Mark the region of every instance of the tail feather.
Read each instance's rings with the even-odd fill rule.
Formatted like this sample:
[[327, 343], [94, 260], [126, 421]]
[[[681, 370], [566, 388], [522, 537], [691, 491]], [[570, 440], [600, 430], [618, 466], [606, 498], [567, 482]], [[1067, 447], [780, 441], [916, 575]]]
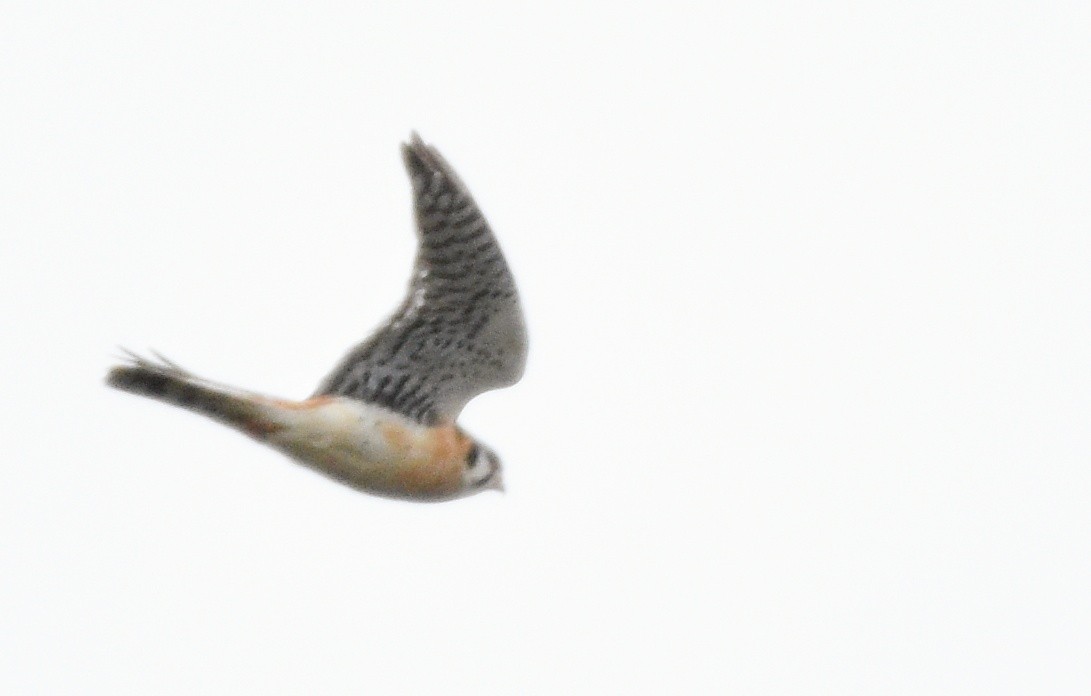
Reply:
[[201, 414], [228, 425], [242, 429], [253, 435], [267, 434], [272, 426], [268, 420], [268, 411], [256, 397], [198, 378], [157, 354], [158, 363], [129, 352], [128, 364], [118, 365], [110, 369], [106, 379], [108, 385], [114, 388], [169, 403]]

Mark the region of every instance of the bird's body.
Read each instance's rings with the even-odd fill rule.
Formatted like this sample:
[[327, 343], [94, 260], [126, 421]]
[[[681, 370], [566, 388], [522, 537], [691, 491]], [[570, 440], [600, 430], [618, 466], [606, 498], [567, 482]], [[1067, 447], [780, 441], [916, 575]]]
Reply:
[[403, 152], [414, 185], [420, 249], [408, 296], [396, 315], [347, 356], [310, 399], [295, 401], [267, 397], [200, 379], [167, 360], [153, 361], [133, 355], [129, 363], [112, 368], [106, 380], [111, 386], [187, 408], [241, 431], [304, 464], [353, 487], [383, 496], [416, 500], [444, 500], [502, 486], [499, 459], [454, 423], [464, 403], [481, 391], [514, 383], [522, 374], [526, 350], [525, 331], [514, 282], [492, 234], [463, 185], [435, 151], [415, 137]]

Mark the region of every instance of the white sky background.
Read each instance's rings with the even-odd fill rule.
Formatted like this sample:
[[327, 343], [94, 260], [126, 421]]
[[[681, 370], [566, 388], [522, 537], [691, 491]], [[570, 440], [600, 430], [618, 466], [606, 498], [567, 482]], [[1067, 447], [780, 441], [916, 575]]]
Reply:
[[[0, 496], [0, 692], [209, 694], [492, 693], [1087, 693], [1091, 687], [1091, 19], [1082, 3], [818, 3], [754, 3], [730, 10], [683, 3], [357, 7], [358, 3], [7, 3], [0, 24], [0, 299], [4, 442]], [[475, 399], [461, 420], [505, 458], [509, 491], [434, 506], [390, 502], [345, 489], [210, 421], [102, 386], [116, 346], [154, 347], [200, 375], [277, 395], [301, 397], [401, 299], [413, 254], [409, 194], [397, 147], [413, 128], [439, 147], [466, 180], [496, 231], [520, 285], [532, 340], [528, 372], [519, 386]]]

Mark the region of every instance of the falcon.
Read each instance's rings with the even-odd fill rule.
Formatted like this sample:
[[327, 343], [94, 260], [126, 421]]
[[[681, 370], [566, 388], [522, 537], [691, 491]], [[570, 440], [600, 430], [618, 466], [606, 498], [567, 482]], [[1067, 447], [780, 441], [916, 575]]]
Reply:
[[108, 386], [183, 407], [238, 430], [313, 469], [360, 490], [387, 497], [419, 501], [451, 500], [489, 489], [503, 490], [501, 462], [496, 453], [455, 423], [465, 404], [482, 392], [515, 384], [524, 372], [527, 349], [525, 323], [513, 277], [491, 229], [463, 183], [437, 150], [414, 133], [401, 152], [412, 184], [418, 243], [413, 272], [405, 299], [388, 320], [345, 356], [308, 399], [296, 401], [265, 396], [201, 379], [157, 354], [151, 359], [132, 354], [108, 372]]

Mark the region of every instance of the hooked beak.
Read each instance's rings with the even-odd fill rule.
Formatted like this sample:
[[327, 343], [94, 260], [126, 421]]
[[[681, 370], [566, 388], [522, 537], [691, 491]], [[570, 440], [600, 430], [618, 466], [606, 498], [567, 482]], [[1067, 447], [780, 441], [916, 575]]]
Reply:
[[502, 475], [498, 472], [492, 476], [485, 487], [488, 489], [495, 490], [502, 494], [506, 492]]

